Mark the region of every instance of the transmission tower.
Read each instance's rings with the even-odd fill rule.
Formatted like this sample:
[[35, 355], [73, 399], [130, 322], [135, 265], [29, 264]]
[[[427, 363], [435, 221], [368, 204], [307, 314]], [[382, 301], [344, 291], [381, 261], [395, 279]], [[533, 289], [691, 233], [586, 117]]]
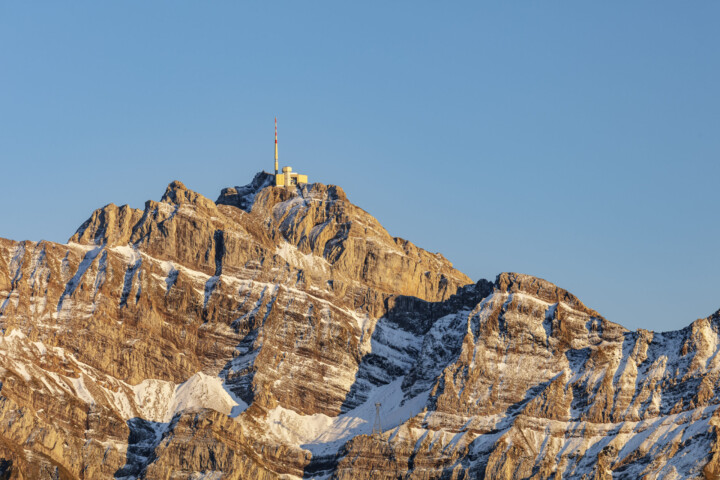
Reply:
[[376, 414], [373, 427], [372, 434], [374, 436], [378, 436], [382, 435], [382, 427], [380, 419], [380, 411], [381, 403], [375, 403], [376, 410]]

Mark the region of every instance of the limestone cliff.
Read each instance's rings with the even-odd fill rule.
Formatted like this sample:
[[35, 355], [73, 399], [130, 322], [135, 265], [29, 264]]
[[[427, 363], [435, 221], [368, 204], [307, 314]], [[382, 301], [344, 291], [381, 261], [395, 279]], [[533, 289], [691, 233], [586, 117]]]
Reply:
[[[720, 312], [676, 332], [629, 331], [607, 320], [568, 292], [536, 277], [512, 273], [474, 283], [444, 258], [391, 235], [368, 213], [349, 202], [341, 187], [312, 184], [292, 189], [273, 187], [270, 174], [259, 173], [247, 186], [224, 189], [215, 203], [174, 181], [159, 201], [147, 201], [143, 210], [108, 205], [94, 212], [66, 244], [0, 241], [0, 478], [24, 479], [181, 478], [271, 479], [296, 478], [713, 478], [720, 470], [717, 435], [720, 369]], [[382, 435], [371, 435], [376, 402], [381, 403]]]

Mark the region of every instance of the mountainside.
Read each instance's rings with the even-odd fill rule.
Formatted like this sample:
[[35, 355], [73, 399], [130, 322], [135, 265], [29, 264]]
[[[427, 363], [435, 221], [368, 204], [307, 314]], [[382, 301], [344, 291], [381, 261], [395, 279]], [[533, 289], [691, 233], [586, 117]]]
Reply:
[[[0, 479], [253, 479], [332, 478], [336, 479], [529, 478], [720, 478], [720, 396], [720, 311], [676, 332], [630, 331], [603, 318], [570, 293], [540, 278], [504, 272], [493, 281], [473, 282], [443, 257], [391, 236], [371, 215], [349, 202], [341, 187], [314, 184], [292, 189], [271, 186], [272, 175], [259, 172], [248, 186], [224, 189], [215, 203], [173, 181], [159, 202], [147, 201], [144, 210], [108, 205], [94, 212], [67, 243], [0, 241]], [[380, 403], [381, 434], [372, 434], [376, 403]]]

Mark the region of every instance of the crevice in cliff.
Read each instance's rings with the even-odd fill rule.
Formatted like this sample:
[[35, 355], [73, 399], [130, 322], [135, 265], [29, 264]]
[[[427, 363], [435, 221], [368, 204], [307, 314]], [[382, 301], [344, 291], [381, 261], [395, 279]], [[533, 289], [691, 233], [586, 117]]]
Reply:
[[[128, 298], [132, 290], [135, 277], [140, 283], [140, 268], [142, 264], [142, 257], [134, 250], [134, 262], [127, 267], [124, 277], [123, 288], [119, 304], [120, 308], [126, 307]], [[139, 298], [140, 287], [139, 285], [136, 294], [136, 304]]]
[[153, 462], [155, 458], [155, 450], [161, 441], [166, 433], [172, 429], [173, 422], [177, 422], [177, 417], [170, 422], [156, 422], [137, 417], [129, 419], [126, 423], [129, 429], [128, 442], [125, 465], [115, 472], [114, 477], [118, 480], [134, 480], [141, 477], [147, 466]]
[[66, 284], [65, 289], [60, 298], [57, 305], [57, 312], [61, 311], [66, 298], [72, 295], [80, 284], [86, 272], [97, 256], [105, 247], [97, 247], [87, 252], [84, 256], [75, 274], [70, 281]]

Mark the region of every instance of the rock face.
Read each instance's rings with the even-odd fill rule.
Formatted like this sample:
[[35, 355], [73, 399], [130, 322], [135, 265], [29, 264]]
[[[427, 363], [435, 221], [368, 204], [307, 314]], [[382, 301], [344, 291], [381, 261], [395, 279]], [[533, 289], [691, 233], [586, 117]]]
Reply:
[[[109, 205], [93, 213], [66, 244], [0, 241], [0, 479], [107, 479], [452, 478], [717, 478], [720, 473], [720, 397], [720, 312], [676, 332], [629, 331], [605, 319], [568, 292], [538, 278], [509, 272], [474, 283], [442, 257], [389, 234], [371, 215], [350, 203], [340, 187], [314, 184], [290, 190], [271, 186], [272, 175], [259, 173], [248, 186], [224, 189], [215, 203], [173, 181], [159, 202], [148, 201], [143, 210]], [[380, 403], [381, 434], [372, 435], [376, 403]]]

